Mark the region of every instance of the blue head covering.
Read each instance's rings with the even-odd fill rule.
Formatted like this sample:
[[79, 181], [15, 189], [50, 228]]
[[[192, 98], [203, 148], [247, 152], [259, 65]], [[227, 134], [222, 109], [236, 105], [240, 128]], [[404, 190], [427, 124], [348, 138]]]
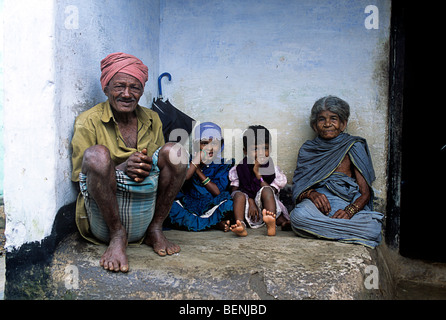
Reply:
[[222, 159], [221, 154], [224, 148], [224, 146], [221, 128], [216, 124], [212, 122], [203, 122], [196, 126], [194, 130], [193, 139], [194, 142], [200, 141], [203, 139], [208, 139], [206, 140], [212, 139], [213, 141], [218, 140], [221, 142], [220, 149], [218, 153], [214, 158], [213, 163], [221, 163]]
[[[199, 141], [203, 139], [207, 139], [218, 140], [223, 141], [221, 128], [216, 124], [212, 122], [204, 122], [199, 125], [195, 127], [194, 131], [193, 140], [195, 141]], [[220, 152], [221, 151], [223, 151], [224, 145], [222, 141]]]
[[194, 140], [200, 140], [205, 138], [208, 139], [212, 138], [213, 139], [222, 139], [221, 128], [216, 124], [212, 122], [203, 122], [196, 126], [194, 130]]

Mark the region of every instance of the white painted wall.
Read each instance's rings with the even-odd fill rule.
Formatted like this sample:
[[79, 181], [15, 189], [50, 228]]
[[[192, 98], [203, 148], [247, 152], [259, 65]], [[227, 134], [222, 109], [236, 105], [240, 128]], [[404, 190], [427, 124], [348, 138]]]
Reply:
[[139, 103], [150, 108], [152, 98], [156, 93], [158, 72], [159, 40], [159, 0], [119, 0], [107, 1], [85, 0], [58, 0], [57, 5], [57, 13], [55, 18], [56, 42], [55, 60], [57, 89], [55, 117], [58, 121], [57, 132], [58, 155], [57, 164], [59, 173], [57, 177], [58, 191], [58, 197], [64, 203], [58, 203], [59, 207], [72, 200], [75, 197], [71, 182], [71, 154], [70, 145], [75, 117], [82, 112], [107, 99], [102, 91], [100, 83], [100, 61], [111, 52], [124, 52], [132, 54], [141, 59], [149, 68], [149, 79], [146, 85], [145, 92]]
[[[100, 88], [100, 60], [111, 52], [122, 51], [139, 56], [149, 67], [150, 76], [141, 105], [150, 106], [152, 97], [157, 96], [157, 77], [162, 72], [171, 72], [172, 82], [163, 81], [163, 93], [175, 106], [201, 121], [215, 121], [225, 129], [243, 129], [252, 124], [262, 124], [278, 132], [278, 163], [291, 179], [295, 166], [298, 149], [305, 140], [314, 137], [308, 125], [309, 112], [315, 100], [327, 94], [339, 95], [353, 106], [348, 132], [366, 137], [369, 142], [378, 178], [375, 184], [379, 197], [384, 197], [387, 142], [387, 75], [390, 1], [382, 0], [294, 0], [243, 0], [111, 0], [105, 1], [83, 0], [4, 0], [4, 97], [4, 138], [5, 158], [4, 196], [7, 219], [6, 232], [8, 250], [18, 248], [24, 243], [41, 240], [50, 233], [57, 209], [75, 199], [74, 189], [69, 178], [71, 170], [69, 142], [75, 117], [81, 112], [106, 99]], [[379, 8], [379, 29], [366, 29], [364, 22], [370, 14], [363, 12], [370, 3]]]
[[71, 155], [70, 144], [75, 116], [106, 99], [100, 88], [100, 61], [109, 53], [119, 51], [127, 52], [139, 57], [148, 65], [150, 78], [141, 104], [150, 107], [152, 96], [156, 94], [158, 70], [159, 42], [159, 0], [115, 0], [111, 1], [75, 0], [50, 0], [28, 1], [4, 0], [4, 41], [6, 50], [4, 56], [5, 79], [4, 132], [5, 162], [4, 196], [7, 221], [6, 228], [7, 250], [17, 249], [24, 243], [41, 240], [50, 234], [55, 216], [59, 208], [75, 200], [76, 195], [71, 180]]
[[[0, 24], [0, 204], [4, 203], [3, 202], [3, 190], [4, 170], [3, 159], [4, 161], [3, 134], [3, 129], [4, 131], [3, 125], [4, 121], [3, 120], [3, 107], [4, 101], [3, 92], [4, 94], [3, 83], [3, 52], [4, 48], [3, 41], [3, 24]], [[3, 21], [4, 17], [3, 12], [3, 0], [0, 0], [0, 21]]]
[[6, 228], [7, 246], [41, 239], [50, 232], [54, 216], [57, 210], [56, 195], [57, 170], [55, 157], [57, 153], [56, 120], [54, 116], [55, 102], [55, 68], [54, 53], [55, 49], [54, 30], [54, 1], [16, 1], [4, 0], [4, 42], [5, 46], [4, 59], [4, 147], [5, 151], [4, 166], [5, 170], [4, 181], [4, 197], [6, 217]]

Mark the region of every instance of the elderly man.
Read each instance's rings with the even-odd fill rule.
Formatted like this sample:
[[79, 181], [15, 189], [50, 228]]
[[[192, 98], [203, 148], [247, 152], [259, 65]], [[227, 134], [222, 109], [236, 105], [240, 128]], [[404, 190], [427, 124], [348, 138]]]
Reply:
[[333, 96], [328, 96], [317, 100], [311, 111], [310, 125], [318, 135], [315, 139], [304, 143], [299, 151], [296, 169], [293, 180], [293, 195], [296, 205], [291, 214], [291, 222], [293, 230], [300, 236], [327, 239], [360, 244], [373, 248], [381, 242], [381, 221], [384, 214], [373, 211], [373, 190], [371, 185], [375, 178], [374, 170], [366, 140], [343, 132], [346, 128], [350, 112], [349, 104], [341, 99]]
[[122, 53], [112, 53], [101, 61], [101, 86], [108, 100], [95, 106], [79, 115], [75, 122], [72, 143], [72, 160], [73, 166], [72, 181], [79, 182], [80, 189], [76, 209], [76, 223], [82, 236], [95, 243], [108, 243], [108, 247], [100, 260], [100, 265], [109, 270], [127, 272], [129, 267], [126, 249], [128, 242], [144, 242], [152, 247], [160, 255], [179, 253], [180, 248], [166, 239], [162, 231], [162, 225], [184, 180], [188, 161], [188, 156], [185, 150], [178, 145], [164, 143], [162, 124], [157, 113], [137, 105], [143, 93], [145, 84], [148, 79], [148, 68], [137, 58], [131, 55]]

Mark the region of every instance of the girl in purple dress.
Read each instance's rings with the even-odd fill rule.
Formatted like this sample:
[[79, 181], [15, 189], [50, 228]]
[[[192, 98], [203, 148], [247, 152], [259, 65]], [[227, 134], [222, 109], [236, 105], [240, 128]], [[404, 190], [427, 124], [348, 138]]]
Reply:
[[251, 126], [243, 133], [243, 149], [245, 157], [237, 166], [232, 168], [229, 172], [229, 178], [231, 182], [232, 191], [232, 195], [234, 203], [234, 215], [236, 223], [231, 225], [231, 229], [237, 236], [247, 236], [246, 223], [252, 228], [259, 228], [266, 224], [267, 228], [267, 234], [273, 237], [276, 233], [276, 225], [281, 225], [283, 230], [290, 229], [290, 218], [287, 210], [279, 199], [279, 192], [286, 185], [287, 181], [286, 177], [279, 167], [274, 165], [272, 158], [269, 156], [270, 152], [270, 144], [271, 136], [269, 130], [262, 126]]

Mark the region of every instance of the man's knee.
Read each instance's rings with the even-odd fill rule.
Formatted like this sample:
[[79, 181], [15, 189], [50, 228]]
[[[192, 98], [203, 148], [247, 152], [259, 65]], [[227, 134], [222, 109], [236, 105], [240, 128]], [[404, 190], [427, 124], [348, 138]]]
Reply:
[[94, 145], [85, 150], [83, 157], [82, 168], [82, 173], [86, 173], [91, 170], [100, 171], [104, 170], [105, 168], [109, 168], [111, 164], [111, 158], [110, 153], [108, 148], [102, 145]]
[[164, 145], [159, 151], [158, 166], [162, 169], [165, 165], [179, 171], [185, 171], [189, 160], [188, 153], [184, 147], [181, 144], [169, 142]]

